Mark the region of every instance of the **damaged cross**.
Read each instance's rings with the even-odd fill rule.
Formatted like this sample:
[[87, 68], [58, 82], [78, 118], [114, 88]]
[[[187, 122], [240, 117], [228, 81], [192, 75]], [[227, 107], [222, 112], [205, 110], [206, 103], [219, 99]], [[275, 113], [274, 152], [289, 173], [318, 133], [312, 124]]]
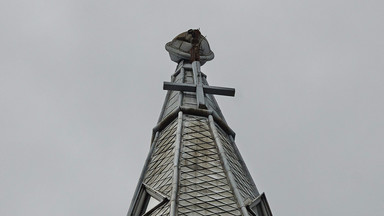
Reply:
[[233, 88], [220, 87], [204, 85], [202, 82], [202, 77], [201, 79], [202, 74], [200, 70], [200, 63], [199, 61], [196, 61], [192, 62], [192, 67], [194, 80], [194, 84], [178, 83], [168, 82], [164, 82], [163, 89], [164, 90], [168, 90], [188, 92], [195, 92], [197, 100], [198, 108], [205, 109], [207, 109], [204, 98], [204, 94], [211, 94], [229, 96], [234, 96], [235, 94], [235, 89]]

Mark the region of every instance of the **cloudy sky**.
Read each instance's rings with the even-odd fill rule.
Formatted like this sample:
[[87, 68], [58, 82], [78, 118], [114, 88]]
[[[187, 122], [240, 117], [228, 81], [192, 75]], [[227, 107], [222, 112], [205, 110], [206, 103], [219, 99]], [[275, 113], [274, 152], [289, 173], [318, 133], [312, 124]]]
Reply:
[[311, 1], [298, 0], [208, 1], [141, 1], [137, 3], [128, 0], [6, 1], [0, 3], [0, 216], [40, 215], [63, 216], [109, 216], [126, 214], [150, 145], [151, 131], [156, 123], [166, 92], [162, 90], [162, 82], [169, 80], [176, 66], [169, 58], [163, 46], [177, 34], [191, 28], [199, 28], [209, 41], [216, 58], [202, 67], [212, 85], [235, 87], [237, 92], [235, 98], [216, 97], [229, 124], [237, 134], [237, 144], [260, 191], [265, 191], [274, 215], [288, 216], [359, 215], [382, 216], [384, 209], [384, 96], [384, 2], [380, 0], [333, 0]]

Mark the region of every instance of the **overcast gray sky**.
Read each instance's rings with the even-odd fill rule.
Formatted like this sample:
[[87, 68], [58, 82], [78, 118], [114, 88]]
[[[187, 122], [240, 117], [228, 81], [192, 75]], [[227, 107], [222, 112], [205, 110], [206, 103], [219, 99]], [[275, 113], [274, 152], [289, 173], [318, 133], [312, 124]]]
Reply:
[[126, 214], [150, 145], [151, 131], [156, 123], [166, 92], [162, 90], [162, 82], [169, 80], [176, 66], [169, 58], [163, 46], [179, 33], [191, 28], [199, 28], [209, 41], [216, 58], [202, 67], [212, 85], [235, 87], [237, 92], [235, 98], [216, 97], [229, 124], [237, 134], [237, 144], [260, 191], [265, 191], [274, 215], [288, 216], [359, 215], [382, 216], [384, 209], [384, 103], [383, 99], [384, 85], [384, 0], [335, 0], [309, 1], [299, 0], [215, 1], [143, 1], [136, 3], [126, 0], [6, 1], [0, 2], [0, 216], [40, 215], [67, 216], [109, 216]]

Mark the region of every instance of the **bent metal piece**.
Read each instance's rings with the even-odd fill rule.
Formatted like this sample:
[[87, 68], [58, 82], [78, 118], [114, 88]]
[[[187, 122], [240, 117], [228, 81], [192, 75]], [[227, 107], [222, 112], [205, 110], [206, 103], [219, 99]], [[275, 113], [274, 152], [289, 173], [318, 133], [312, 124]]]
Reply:
[[200, 30], [190, 30], [185, 32], [184, 32], [175, 37], [172, 41], [166, 44], [165, 48], [169, 53], [171, 60], [178, 63], [182, 60], [186, 60], [192, 62], [195, 60], [200, 61], [200, 64], [203, 65], [208, 61], [212, 60], [214, 57], [214, 52], [210, 49], [209, 44], [206, 38], [200, 34]]

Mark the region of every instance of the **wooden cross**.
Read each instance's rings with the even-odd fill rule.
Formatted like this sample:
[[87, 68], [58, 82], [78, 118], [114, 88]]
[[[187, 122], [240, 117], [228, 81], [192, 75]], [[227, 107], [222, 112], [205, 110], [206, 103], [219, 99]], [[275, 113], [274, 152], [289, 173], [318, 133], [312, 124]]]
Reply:
[[168, 90], [188, 92], [194, 92], [196, 93], [197, 103], [199, 108], [201, 108], [206, 109], [207, 107], [205, 103], [204, 94], [212, 94], [228, 96], [234, 96], [235, 94], [235, 89], [233, 88], [220, 87], [204, 85], [202, 82], [200, 67], [200, 63], [199, 61], [195, 61], [193, 62], [192, 63], [192, 68], [194, 79], [194, 84], [178, 83], [168, 82], [164, 82], [163, 89], [164, 90]]

